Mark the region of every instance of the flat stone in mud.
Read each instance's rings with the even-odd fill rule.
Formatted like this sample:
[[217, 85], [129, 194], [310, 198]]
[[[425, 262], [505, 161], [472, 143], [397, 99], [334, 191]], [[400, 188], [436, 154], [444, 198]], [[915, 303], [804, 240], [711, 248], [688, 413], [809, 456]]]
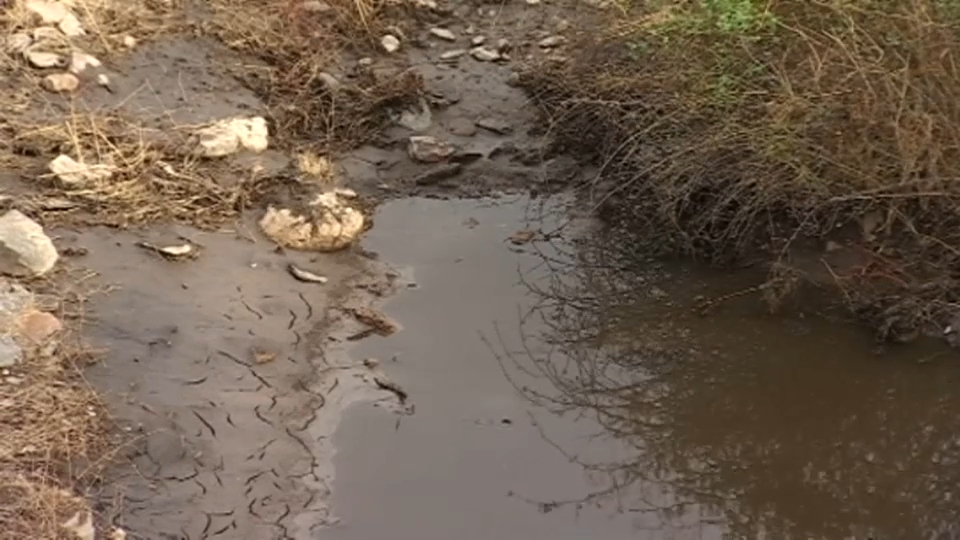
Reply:
[[17, 210], [12, 210], [0, 217], [0, 273], [15, 276], [40, 276], [45, 274], [53, 268], [58, 258], [58, 254], [50, 238], [46, 235], [41, 226]]
[[497, 134], [504, 135], [508, 134], [512, 132], [512, 126], [508, 123], [502, 120], [487, 117], [489, 118], [480, 118], [476, 123], [477, 126]]
[[451, 31], [447, 29], [443, 28], [430, 28], [430, 34], [435, 37], [448, 41], [456, 41], [456, 35]]
[[434, 163], [446, 160], [456, 151], [455, 147], [449, 143], [442, 141], [430, 136], [413, 136], [409, 138], [408, 147], [408, 154], [415, 160], [426, 163]]
[[479, 61], [495, 61], [501, 58], [500, 54], [496, 52], [485, 47], [476, 47], [470, 50], [470, 53], [473, 58]]

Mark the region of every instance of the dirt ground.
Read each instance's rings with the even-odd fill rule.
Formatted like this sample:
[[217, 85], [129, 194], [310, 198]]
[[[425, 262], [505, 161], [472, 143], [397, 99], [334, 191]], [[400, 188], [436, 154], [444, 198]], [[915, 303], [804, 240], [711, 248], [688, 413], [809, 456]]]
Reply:
[[[323, 527], [336, 519], [330, 504], [332, 434], [345, 407], [359, 400], [379, 400], [398, 414], [409, 414], [407, 398], [375, 364], [348, 356], [348, 346], [367, 335], [382, 299], [398, 288], [416, 285], [358, 246], [337, 253], [323, 254], [280, 249], [260, 232], [257, 222], [268, 203], [302, 204], [309, 193], [297, 179], [295, 147], [287, 142], [260, 153], [245, 152], [201, 165], [217, 183], [184, 208], [175, 197], [149, 214], [157, 219], [126, 222], [111, 218], [111, 199], [94, 194], [62, 202], [36, 175], [67, 143], [23, 144], [23, 126], [40, 120], [72, 124], [79, 117], [121, 117], [141, 129], [133, 139], [159, 140], [195, 125], [231, 117], [271, 114], [260, 98], [233, 74], [260, 61], [235, 52], [214, 38], [175, 30], [109, 58], [101, 71], [109, 76], [108, 88], [84, 79], [75, 93], [39, 93], [7, 124], [6, 143], [18, 167], [2, 175], [6, 207], [20, 208], [43, 223], [61, 255], [70, 276], [89, 271], [90, 285], [111, 290], [91, 297], [74, 325], [89, 346], [105, 352], [82, 374], [108, 411], [109, 455], [87, 457], [105, 465], [96, 481], [66, 476], [60, 481], [92, 502], [99, 539], [115, 527], [131, 539], [296, 539], [319, 538]], [[550, 191], [552, 183], [582, 172], [571, 158], [544, 159], [544, 134], [535, 128], [537, 115], [516, 83], [515, 67], [524, 62], [562, 58], [563, 44], [540, 46], [540, 41], [562, 35], [571, 19], [596, 10], [574, 2], [543, 3], [518, 1], [506, 4], [459, 2], [412, 8], [399, 51], [344, 52], [338, 64], [342, 78], [358, 70], [405, 69], [424, 80], [418, 106], [389, 109], [396, 122], [356, 149], [335, 156], [336, 182], [359, 193], [368, 211], [384, 200], [411, 196], [462, 197]], [[203, 199], [243, 181], [255, 177], [255, 193], [236, 214], [199, 229], [190, 226], [184, 212], [203, 214]], [[454, 144], [453, 155], [439, 163], [420, 163], [409, 155], [408, 138], [421, 134]], [[198, 248], [197, 258], [172, 261], [142, 247], [142, 242], [168, 246], [186, 241]], [[509, 51], [509, 59], [478, 61], [468, 50], [481, 41], [491, 50]], [[325, 284], [298, 281], [287, 272], [290, 264], [328, 278]], [[432, 34], [430, 27], [453, 32], [454, 40]], [[442, 55], [460, 49], [462, 55], [450, 61]], [[119, 140], [110, 132], [99, 142]]]

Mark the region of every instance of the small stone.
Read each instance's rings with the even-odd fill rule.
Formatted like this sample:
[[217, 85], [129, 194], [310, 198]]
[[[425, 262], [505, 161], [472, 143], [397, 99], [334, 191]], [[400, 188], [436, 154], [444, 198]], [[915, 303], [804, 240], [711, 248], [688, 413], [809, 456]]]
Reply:
[[424, 8], [432, 10], [438, 10], [438, 3], [434, 0], [415, 0], [416, 7]]
[[308, 214], [300, 214], [288, 209], [280, 209], [270, 206], [258, 224], [266, 236], [281, 246], [295, 249], [328, 252], [342, 249], [353, 243], [363, 231], [365, 218], [361, 212], [348, 204], [349, 197], [339, 190], [332, 190], [320, 194], [309, 204], [310, 210]]
[[96, 533], [93, 523], [93, 517], [91, 512], [87, 509], [78, 511], [68, 520], [61, 525], [61, 527], [71, 533], [76, 540], [95, 540]]
[[122, 40], [123, 46], [129, 49], [135, 48], [138, 42], [133, 36], [125, 35]]
[[49, 0], [30, 0], [25, 4], [26, 10], [38, 16], [42, 23], [47, 24], [57, 24], [69, 15], [71, 15], [69, 8], [64, 4], [60, 2]]
[[457, 149], [449, 143], [442, 141], [430, 136], [413, 136], [409, 138], [408, 147], [408, 152], [411, 158], [421, 162], [430, 163], [440, 162], [450, 157]]
[[110, 80], [108, 76], [108, 75], [102, 73], [97, 76], [97, 84], [101, 86], [106, 87], [109, 89], [110, 85]]
[[508, 39], [502, 38], [497, 41], [496, 47], [497, 51], [501, 53], [501, 54], [509, 52], [511, 50], [512, 46]]
[[84, 35], [86, 34], [80, 22], [74, 14], [68, 13], [57, 25], [61, 32], [68, 37], [76, 37]]
[[461, 57], [468, 52], [464, 49], [453, 49], [455, 50], [446, 51], [440, 55], [440, 59], [444, 61], [449, 61], [457, 59]]
[[260, 116], [250, 118], [236, 118], [219, 121], [196, 132], [197, 140], [196, 153], [206, 157], [220, 157], [236, 153], [241, 147], [258, 153], [264, 151], [268, 146], [268, 131], [266, 120]]
[[374, 358], [367, 358], [363, 360], [363, 365], [369, 369], [373, 369], [379, 366], [380, 365], [380, 361], [378, 359]]
[[66, 188], [80, 188], [108, 180], [112, 177], [115, 170], [112, 166], [101, 164], [88, 165], [78, 162], [66, 155], [60, 155], [49, 163], [48, 168]]
[[444, 164], [436, 165], [433, 168], [417, 176], [414, 180], [415, 185], [425, 186], [433, 185], [458, 175], [462, 170], [462, 165], [459, 163], [448, 163]]
[[6, 42], [6, 49], [12, 53], [22, 53], [33, 43], [33, 38], [28, 34], [20, 32], [21, 33], [14, 33], [7, 37]]
[[46, 76], [43, 81], [44, 86], [46, 90], [53, 92], [67, 93], [75, 91], [79, 87], [80, 81], [73, 73], [54, 73]]
[[23, 352], [20, 346], [15, 341], [12, 336], [6, 335], [2, 335], [0, 338], [0, 367], [7, 368], [12, 367], [20, 363], [23, 358]]
[[474, 36], [471, 40], [471, 44], [476, 47], [481, 45], [485, 43], [486, 39], [486, 37], [482, 35]]
[[475, 135], [477, 131], [477, 127], [475, 123], [464, 118], [455, 118], [448, 122], [446, 126], [448, 131], [452, 134], [457, 136], [468, 137]]
[[58, 254], [50, 238], [46, 235], [41, 226], [17, 210], [10, 210], [0, 218], [0, 272], [8, 275], [19, 276], [40, 276], [45, 274], [53, 268], [58, 258]]
[[456, 35], [451, 31], [447, 29], [441, 28], [430, 28], [430, 34], [437, 38], [442, 39], [448, 41], [456, 41]]
[[520, 86], [522, 82], [520, 74], [516, 72], [512, 72], [508, 77], [506, 81], [507, 86], [516, 87]]
[[571, 25], [570, 21], [566, 19], [561, 19], [556, 26], [556, 32], [564, 32], [570, 29]]
[[108, 540], [127, 540], [127, 534], [125, 530], [119, 527], [115, 527], [108, 538]]
[[530, 6], [532, 6], [539, 5], [541, 2], [541, 0], [525, 0], [526, 4]]
[[306, 1], [301, 4], [303, 10], [308, 12], [317, 13], [323, 13], [331, 11], [333, 9], [328, 3], [318, 0], [312, 0], [310, 1]]
[[470, 24], [464, 31], [467, 35], [471, 35], [475, 33], [476, 29], [475, 29], [474, 25]]
[[328, 90], [335, 91], [341, 88], [342, 84], [336, 77], [326, 72], [322, 72], [318, 74], [318, 77]]
[[368, 66], [372, 65], [373, 61], [373, 59], [369, 57], [365, 57], [358, 60], [358, 65], [363, 66]]
[[835, 241], [831, 240], [826, 242], [825, 249], [826, 253], [831, 253], [839, 251], [844, 247], [839, 243]]
[[505, 135], [512, 132], [512, 128], [510, 124], [504, 121], [493, 118], [481, 118], [476, 123], [477, 126], [500, 135]]
[[382, 37], [381, 42], [382, 46], [386, 52], [391, 53], [396, 52], [400, 47], [400, 42], [398, 38], [389, 34]]
[[62, 329], [63, 325], [59, 319], [51, 314], [37, 310], [32, 310], [21, 317], [18, 323], [18, 335], [30, 345], [41, 345]]
[[103, 65], [100, 60], [93, 56], [82, 52], [72, 52], [68, 70], [72, 73], [79, 74], [84, 71], [89, 67], [99, 67]]
[[500, 55], [496, 52], [491, 50], [484, 47], [476, 47], [472, 49], [471, 48], [470, 53], [472, 57], [479, 61], [495, 61], [500, 59]]
[[65, 59], [61, 55], [54, 53], [32, 50], [28, 49], [24, 54], [25, 58], [33, 67], [40, 68], [47, 68], [60, 67], [65, 65]]
[[556, 35], [547, 37], [539, 41], [538, 45], [542, 48], [553, 48], [561, 45], [567, 40], [562, 36]]

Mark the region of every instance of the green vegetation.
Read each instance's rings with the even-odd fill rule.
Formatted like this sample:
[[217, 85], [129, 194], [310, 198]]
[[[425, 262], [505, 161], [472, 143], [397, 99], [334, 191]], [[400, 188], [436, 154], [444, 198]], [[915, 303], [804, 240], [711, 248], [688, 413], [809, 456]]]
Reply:
[[[903, 336], [924, 325], [943, 326], [960, 306], [960, 291], [954, 270], [960, 262], [960, 31], [957, 0], [688, 0], [628, 9], [611, 18], [607, 32], [585, 34], [571, 61], [531, 71], [523, 78], [549, 119], [560, 146], [583, 151], [602, 164], [600, 177], [588, 187], [610, 222], [636, 232], [653, 231], [666, 248], [722, 263], [764, 256], [772, 269], [771, 283], [793, 291], [798, 275], [839, 287], [851, 307], [878, 325], [884, 337]], [[806, 271], [798, 260], [812, 243], [821, 249], [828, 241], [850, 255], [840, 262], [818, 250], [813, 257], [820, 272]]]

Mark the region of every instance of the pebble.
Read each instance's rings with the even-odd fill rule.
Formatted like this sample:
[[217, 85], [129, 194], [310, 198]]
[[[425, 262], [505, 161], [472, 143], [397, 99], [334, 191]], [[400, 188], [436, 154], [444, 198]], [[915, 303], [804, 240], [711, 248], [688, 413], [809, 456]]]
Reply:
[[60, 320], [52, 314], [36, 310], [33, 310], [22, 316], [19, 322], [19, 335], [31, 344], [37, 345], [41, 345], [61, 330], [63, 326]]
[[331, 11], [333, 8], [327, 3], [323, 1], [317, 0], [311, 0], [303, 3], [301, 6], [305, 11], [316, 13], [323, 13]]
[[455, 50], [446, 51], [440, 55], [440, 59], [446, 61], [458, 59], [468, 52], [464, 49], [453, 49]]
[[538, 5], [541, 3], [541, 0], [525, 0], [527, 5], [533, 6]]
[[381, 38], [381, 44], [383, 48], [386, 52], [391, 53], [396, 52], [400, 47], [400, 42], [398, 38], [392, 35], [388, 34]]
[[539, 41], [538, 45], [542, 48], [553, 48], [559, 46], [565, 42], [564, 36], [554, 35], [545, 38]]
[[62, 21], [66, 17], [71, 14], [69, 8], [61, 2], [49, 0], [28, 0], [25, 5], [26, 9], [37, 16], [45, 24], [56, 24]]
[[502, 38], [497, 41], [496, 47], [498, 52], [503, 53], [509, 52], [512, 47], [508, 39]]
[[7, 335], [0, 336], [0, 367], [6, 368], [15, 366], [21, 362], [23, 357], [23, 351], [11, 336]]
[[358, 60], [358, 65], [363, 66], [368, 66], [372, 65], [373, 61], [371, 57], [365, 57]]
[[72, 52], [70, 62], [69, 71], [74, 74], [78, 74], [84, 71], [89, 67], [98, 67], [102, 66], [102, 62], [94, 56], [80, 52]]
[[131, 49], [137, 46], [137, 40], [133, 36], [127, 35], [123, 37], [122, 43], [125, 48]]
[[65, 59], [61, 55], [54, 53], [32, 50], [28, 50], [23, 54], [27, 60], [33, 67], [40, 68], [46, 68], [59, 67], [65, 65]]
[[80, 83], [79, 79], [73, 73], [54, 73], [46, 76], [43, 80], [43, 85], [45, 89], [51, 92], [67, 93], [76, 91]]
[[438, 38], [448, 41], [456, 41], [456, 35], [451, 31], [447, 29], [441, 28], [430, 28], [430, 34]]
[[74, 14], [70, 13], [58, 23], [58, 27], [62, 33], [68, 37], [76, 37], [84, 35], [86, 34], [80, 22]]
[[500, 59], [500, 55], [496, 52], [484, 47], [476, 47], [472, 49], [471, 48], [470, 53], [472, 57], [479, 61], [494, 61]]
[[474, 36], [471, 40], [471, 44], [475, 46], [479, 46], [486, 42], [486, 37], [482, 35]]

